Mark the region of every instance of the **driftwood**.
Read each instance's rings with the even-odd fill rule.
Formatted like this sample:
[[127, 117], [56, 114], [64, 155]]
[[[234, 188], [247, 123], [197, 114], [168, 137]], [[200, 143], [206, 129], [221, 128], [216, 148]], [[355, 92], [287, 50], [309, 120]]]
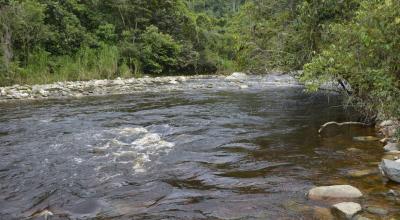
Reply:
[[347, 125], [357, 125], [366, 126], [370, 126], [370, 124], [368, 124], [360, 122], [346, 122], [340, 123], [332, 121], [333, 122], [328, 122], [321, 126], [321, 127], [318, 132], [320, 134], [322, 133], [324, 129], [330, 126], [337, 126], [339, 127]]

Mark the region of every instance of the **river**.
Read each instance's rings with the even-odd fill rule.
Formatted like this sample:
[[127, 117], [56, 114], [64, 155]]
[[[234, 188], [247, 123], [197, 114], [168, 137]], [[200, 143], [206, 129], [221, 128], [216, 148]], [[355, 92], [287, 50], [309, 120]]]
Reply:
[[165, 89], [132, 94], [57, 100], [5, 102], [0, 104], [0, 219], [44, 219], [36, 215], [43, 210], [49, 210], [54, 214], [50, 219], [310, 219], [313, 214], [312, 206], [325, 206], [307, 200], [305, 194], [315, 185], [348, 184], [356, 186], [366, 195], [362, 200], [363, 204], [377, 204], [391, 210], [398, 206], [398, 201], [384, 194], [391, 188], [397, 187], [383, 181], [379, 173], [360, 178], [348, 176], [348, 170], [376, 168], [383, 154], [381, 144], [373, 142], [358, 142], [353, 140], [353, 136], [374, 135], [374, 129], [358, 129], [346, 130], [330, 136], [318, 136], [317, 129], [327, 121], [345, 121], [353, 119], [355, 113], [343, 107], [339, 96], [333, 93], [307, 94], [301, 86], [289, 83], [276, 86], [269, 79], [259, 76], [249, 76], [244, 83], [247, 87], [230, 86], [229, 82], [221, 82], [214, 78], [185, 82], [189, 85], [200, 84], [212, 85], [196, 89], [189, 88], [177, 90]]

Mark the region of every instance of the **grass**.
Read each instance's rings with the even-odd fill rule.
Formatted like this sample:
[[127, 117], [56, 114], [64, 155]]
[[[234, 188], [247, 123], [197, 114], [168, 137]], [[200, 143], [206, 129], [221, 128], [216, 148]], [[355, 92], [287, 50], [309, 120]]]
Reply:
[[7, 74], [0, 74], [0, 86], [4, 86], [16, 84], [44, 84], [62, 81], [84, 81], [94, 79], [112, 79], [118, 77], [127, 78], [140, 75], [139, 73], [133, 74], [125, 63], [121, 62], [119, 50], [116, 46], [103, 45], [101, 48], [95, 49], [86, 47], [81, 49], [74, 57], [64, 55], [66, 56], [51, 57], [49, 53], [44, 51], [37, 51], [30, 56], [28, 63], [24, 68], [20, 68], [18, 64], [13, 64]]

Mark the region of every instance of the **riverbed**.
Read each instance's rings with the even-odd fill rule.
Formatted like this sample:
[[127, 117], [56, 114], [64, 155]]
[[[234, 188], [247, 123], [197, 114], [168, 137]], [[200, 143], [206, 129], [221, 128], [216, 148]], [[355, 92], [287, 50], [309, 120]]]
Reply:
[[[363, 206], [372, 205], [381, 207], [390, 212], [385, 217], [399, 218], [399, 198], [388, 194], [389, 190], [400, 191], [400, 187], [383, 179], [376, 168], [383, 155], [382, 145], [378, 142], [366, 142], [353, 140], [357, 136], [375, 135], [374, 128], [357, 128], [342, 130], [327, 136], [318, 135], [319, 126], [328, 121], [342, 121], [357, 120], [357, 115], [350, 109], [343, 107], [339, 94], [329, 92], [309, 94], [289, 76], [251, 76], [238, 80], [226, 80], [219, 77], [204, 77], [154, 86], [126, 94], [79, 97], [68, 97], [59, 99], [0, 102], [0, 219], [44, 219], [39, 214], [44, 210], [52, 211], [51, 219], [309, 219], [313, 217], [315, 207], [329, 207], [328, 204], [309, 201], [305, 195], [314, 186], [341, 184], [350, 184], [360, 189], [365, 196], [360, 202]], [[351, 171], [368, 170], [377, 170], [362, 176], [352, 175]]]

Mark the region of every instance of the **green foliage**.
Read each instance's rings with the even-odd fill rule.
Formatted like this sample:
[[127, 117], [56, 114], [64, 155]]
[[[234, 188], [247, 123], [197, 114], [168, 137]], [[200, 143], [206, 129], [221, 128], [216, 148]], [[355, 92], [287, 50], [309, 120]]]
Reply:
[[166, 34], [160, 33], [157, 27], [153, 26], [149, 26], [144, 33], [140, 37], [141, 42], [140, 47], [141, 57], [141, 61], [143, 65], [143, 71], [147, 73], [155, 73], [153, 74], [167, 73], [171, 72], [176, 66], [178, 61], [178, 57], [181, 51], [181, 47], [170, 35]]
[[329, 45], [322, 53], [315, 57], [310, 63], [305, 65], [304, 70], [303, 81], [307, 82], [310, 87], [314, 89], [320, 84], [329, 80], [346, 80], [352, 86], [353, 92], [353, 97], [356, 101], [357, 106], [364, 110], [367, 114], [372, 115], [380, 114], [379, 117], [400, 116], [400, 101], [398, 98], [400, 94], [399, 86], [400, 72], [400, 43], [399, 39], [400, 29], [400, 12], [398, 8], [400, 5], [399, 1], [382, 0], [380, 1], [362, 1], [360, 9], [357, 12], [355, 17], [349, 21], [331, 25], [330, 28], [332, 39]]
[[0, 39], [2, 47], [0, 49], [0, 85], [6, 85], [17, 83], [40, 83], [58, 80], [82, 80], [94, 78], [138, 75], [142, 73], [153, 74], [162, 74], [185, 73], [189, 74], [204, 73], [213, 73], [219, 70], [230, 69], [234, 64], [236, 42], [233, 40], [232, 33], [226, 30], [228, 26], [228, 17], [238, 11], [243, 0], [230, 1], [226, 0], [211, 1], [207, 0], [156, 0], [152, 1], [144, 0], [118, 0], [88, 1], [66, 0], [62, 1], [44, 0], [2, 0], [0, 4]]

